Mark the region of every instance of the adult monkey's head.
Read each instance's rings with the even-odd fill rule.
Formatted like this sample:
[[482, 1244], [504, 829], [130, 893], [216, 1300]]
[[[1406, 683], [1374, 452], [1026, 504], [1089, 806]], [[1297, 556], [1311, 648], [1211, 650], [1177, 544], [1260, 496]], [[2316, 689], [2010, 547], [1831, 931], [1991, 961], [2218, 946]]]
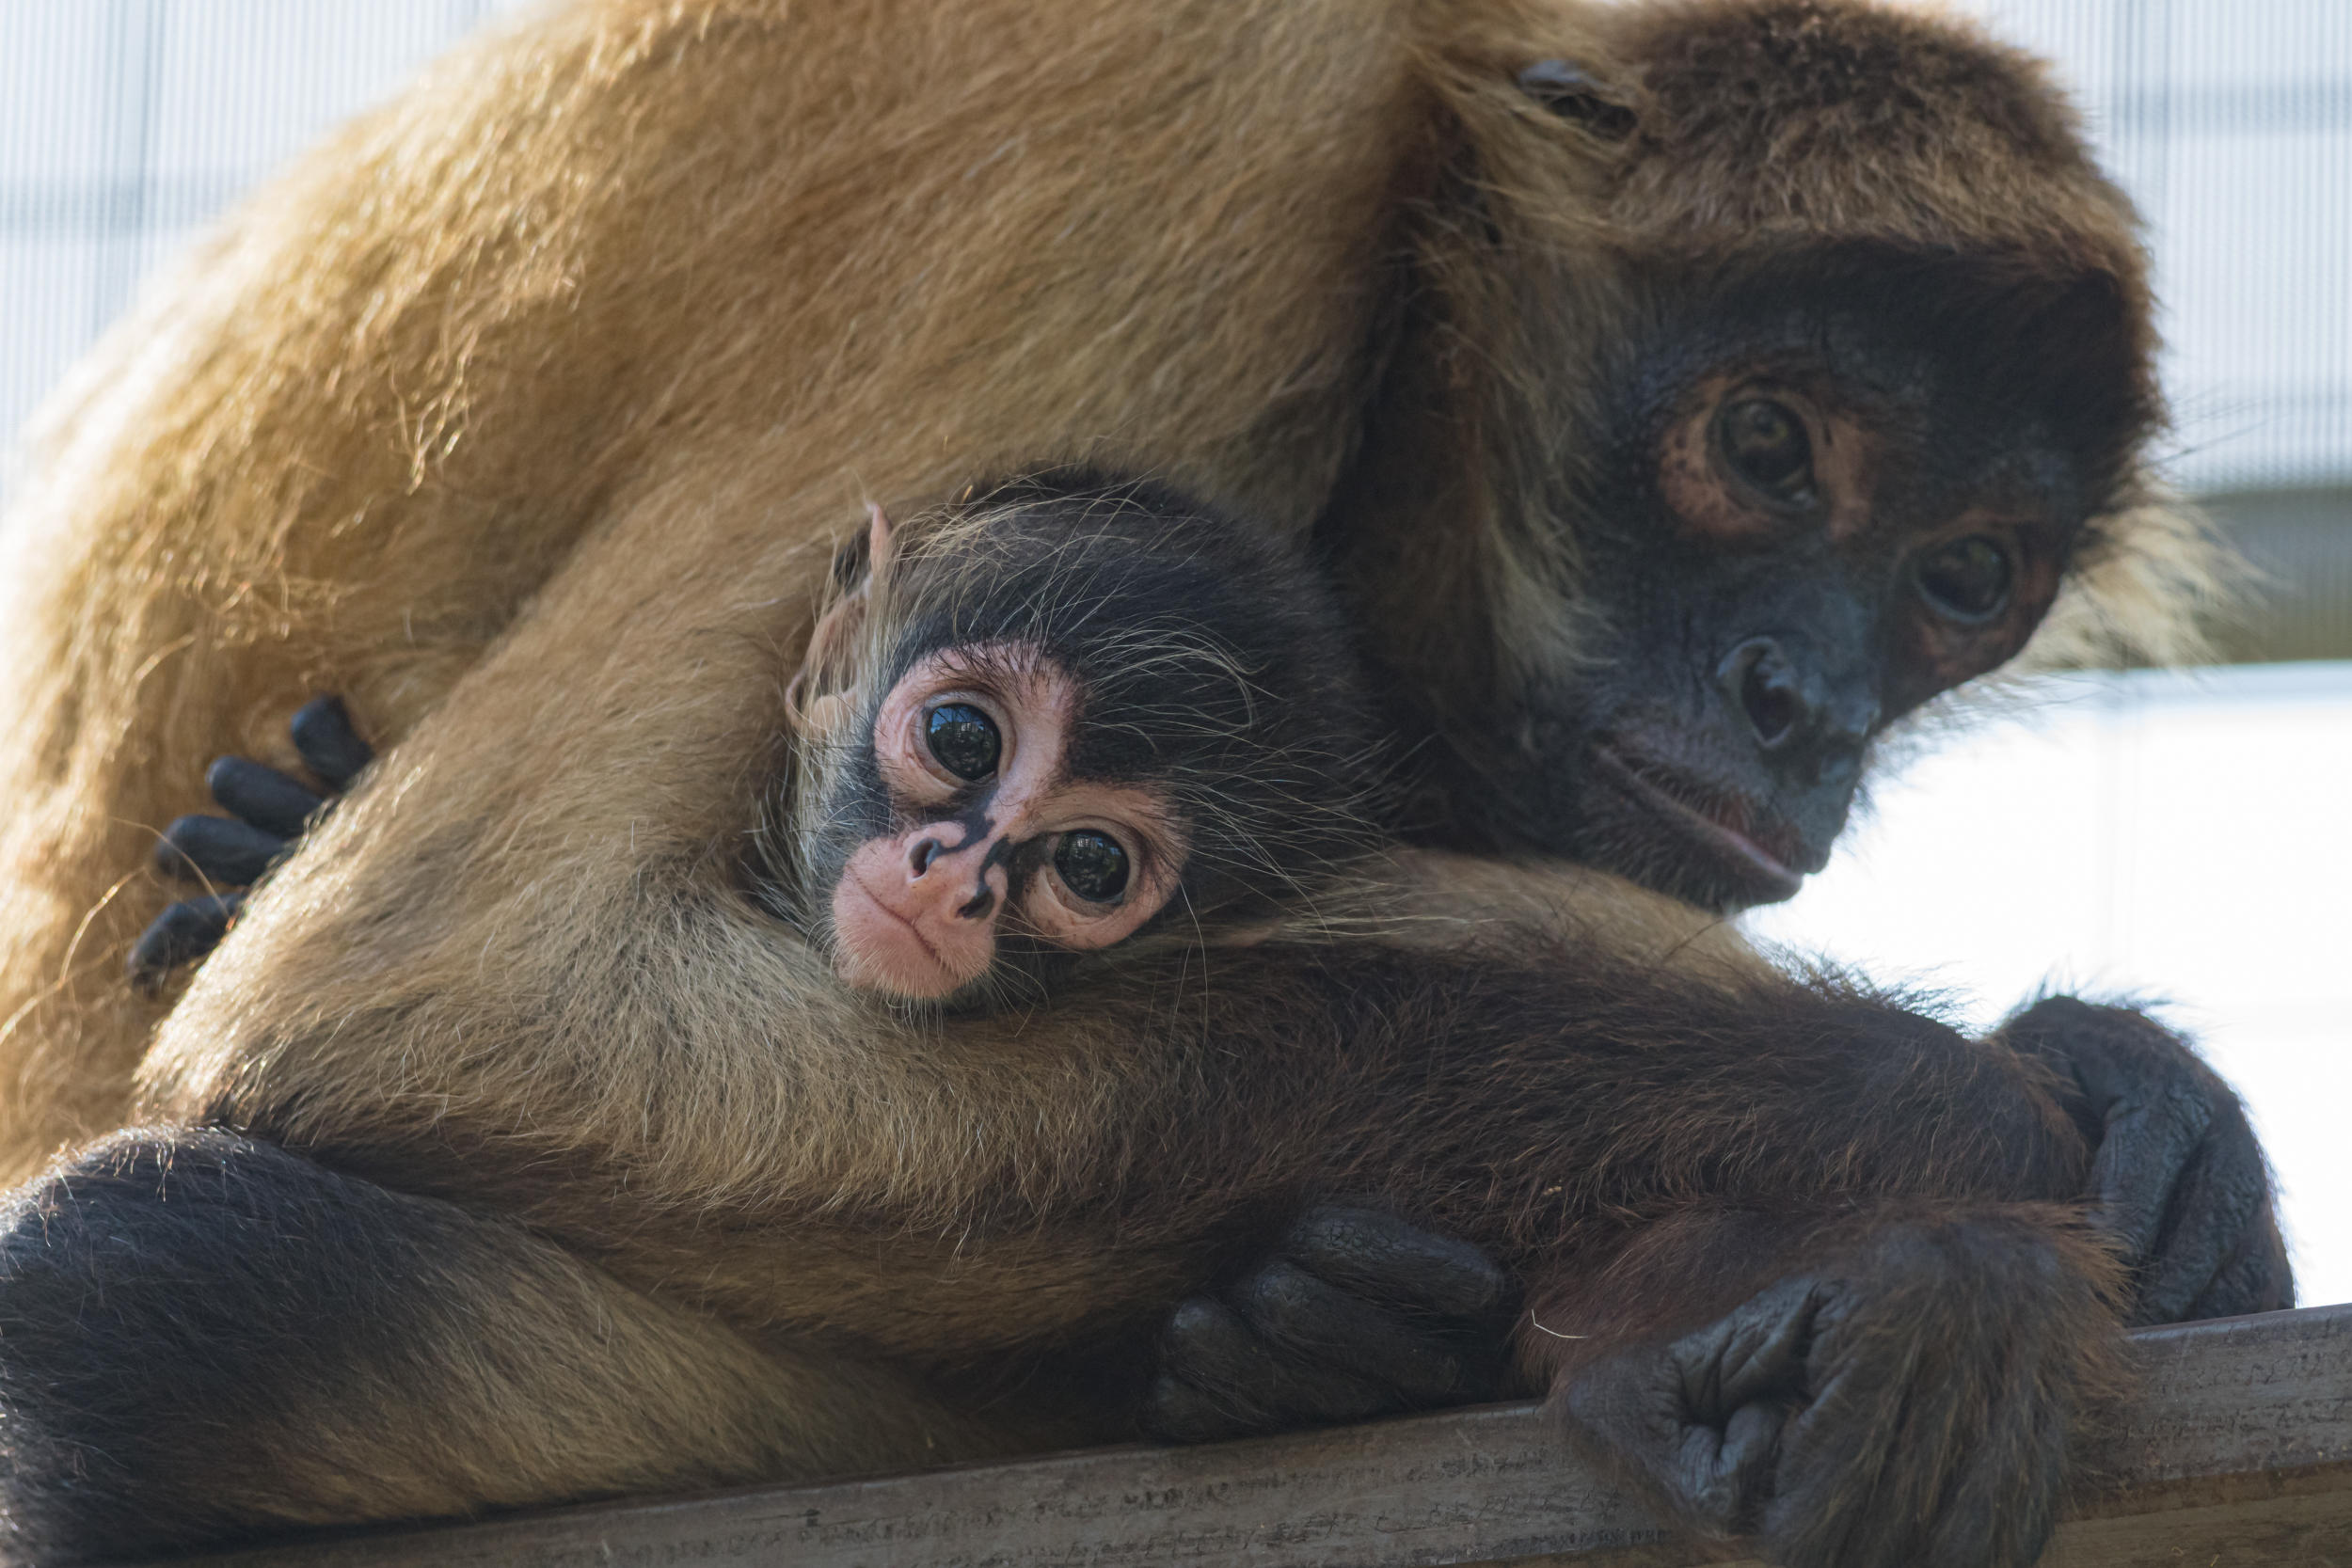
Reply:
[[2031, 60], [1944, 23], [1834, 0], [1629, 8], [1606, 22], [1601, 51], [1574, 60], [1496, 61], [1454, 89], [1468, 146], [1416, 253], [1425, 278], [1357, 480], [1334, 503], [1332, 536], [1366, 607], [1371, 641], [1436, 734], [1442, 832], [1463, 842], [1562, 852], [1715, 908], [1784, 899], [1823, 863], [1853, 801], [1872, 741], [1932, 697], [2040, 645], [2104, 638], [2169, 655], [2210, 577], [2201, 532], [2149, 497], [2140, 453], [2162, 421], [2144, 262], [2129, 205], [2090, 164], [2073, 116]]

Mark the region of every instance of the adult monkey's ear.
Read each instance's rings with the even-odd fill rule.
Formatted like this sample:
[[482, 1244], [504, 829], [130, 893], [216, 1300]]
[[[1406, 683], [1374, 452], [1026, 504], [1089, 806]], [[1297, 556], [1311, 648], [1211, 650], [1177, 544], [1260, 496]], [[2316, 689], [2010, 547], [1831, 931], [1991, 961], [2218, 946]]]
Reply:
[[895, 531], [882, 505], [868, 503], [868, 530], [843, 546], [834, 558], [832, 574], [835, 595], [814, 626], [801, 666], [787, 689], [787, 711], [797, 734], [822, 738], [837, 734], [854, 716], [863, 697], [859, 653], [877, 579], [887, 579], [893, 561]]
[[1622, 94], [1570, 60], [1549, 57], [1527, 66], [1517, 76], [1518, 87], [1533, 100], [1557, 117], [1579, 124], [1606, 140], [1620, 140], [1631, 133], [1637, 122], [1635, 113], [1622, 99]]

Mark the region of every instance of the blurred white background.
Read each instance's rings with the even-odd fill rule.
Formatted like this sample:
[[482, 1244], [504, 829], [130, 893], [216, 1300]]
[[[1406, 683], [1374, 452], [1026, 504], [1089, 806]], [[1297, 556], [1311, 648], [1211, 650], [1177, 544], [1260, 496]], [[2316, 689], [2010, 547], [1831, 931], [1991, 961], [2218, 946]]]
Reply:
[[[2181, 417], [2173, 473], [2214, 504], [2274, 579], [2272, 599], [2233, 645], [2250, 662], [2206, 673], [2067, 678], [2031, 716], [1987, 719], [1879, 785], [1875, 812], [1815, 884], [1791, 904], [1751, 918], [1759, 935], [1947, 990], [1972, 1019], [1990, 1021], [2046, 982], [2163, 999], [2248, 1096], [2280, 1173], [2307, 1303], [2352, 1299], [2352, 1129], [2342, 1124], [2352, 1087], [2352, 964], [2343, 903], [2352, 879], [2352, 5], [2344, 0], [1954, 0], [2060, 65], [2113, 168], [2149, 214], [2169, 315], [2168, 377]], [[8, 436], [148, 274], [244, 188], [511, 0], [8, 0], [0, 6], [0, 439]]]

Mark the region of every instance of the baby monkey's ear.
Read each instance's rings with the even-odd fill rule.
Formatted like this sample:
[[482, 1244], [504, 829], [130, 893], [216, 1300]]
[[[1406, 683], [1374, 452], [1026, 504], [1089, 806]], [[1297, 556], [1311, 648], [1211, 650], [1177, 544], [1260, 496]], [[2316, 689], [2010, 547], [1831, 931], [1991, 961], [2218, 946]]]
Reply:
[[893, 562], [898, 535], [881, 504], [869, 501], [867, 508], [869, 529], [846, 540], [836, 551], [830, 570], [834, 590], [841, 594], [862, 593], [878, 574], [886, 578]]
[[798, 735], [819, 739], [834, 736], [853, 719], [863, 698], [860, 651], [877, 578], [886, 579], [893, 562], [894, 527], [880, 504], [868, 503], [869, 530], [844, 545], [834, 560], [832, 577], [835, 596], [815, 624], [801, 667], [787, 689], [787, 711]]

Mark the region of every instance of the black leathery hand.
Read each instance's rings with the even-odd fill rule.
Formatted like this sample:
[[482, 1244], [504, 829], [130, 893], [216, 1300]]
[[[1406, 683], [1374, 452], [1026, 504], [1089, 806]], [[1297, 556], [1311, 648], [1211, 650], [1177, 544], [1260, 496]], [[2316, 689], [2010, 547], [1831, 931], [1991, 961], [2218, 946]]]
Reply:
[[1781, 1282], [1724, 1318], [1668, 1344], [1622, 1354], [1581, 1372], [1565, 1392], [1569, 1419], [1644, 1469], [1673, 1497], [1692, 1523], [1726, 1534], [1751, 1529], [1771, 1493], [1777, 1438], [1806, 1374], [1804, 1344], [1818, 1302], [1813, 1282], [1801, 1278]]
[[2265, 1212], [2246, 1229], [2235, 1251], [2225, 1260], [2196, 1300], [2184, 1312], [2181, 1321], [2197, 1321], [2292, 1307], [2296, 1292], [2283, 1238], [2274, 1212]]
[[[2241, 1312], [2291, 1306], [2292, 1279], [2269, 1213], [2272, 1182], [2261, 1148], [2234, 1094], [2183, 1041], [2139, 1010], [2053, 996], [2032, 1005], [2005, 1026], [2004, 1038], [2057, 1069], [2074, 1091], [2095, 1145], [2089, 1184], [2096, 1223], [2116, 1238], [2136, 1276], [2127, 1323], [2136, 1326], [2187, 1320], [2217, 1295]], [[2238, 1289], [2216, 1291], [2217, 1276], [2251, 1246], [2256, 1259], [2233, 1275]]]
[[233, 819], [205, 816], [186, 816], [173, 821], [156, 846], [154, 858], [157, 868], [180, 879], [205, 882], [220, 888], [244, 887], [257, 881], [278, 857], [284, 853], [291, 840]]
[[159, 987], [170, 970], [206, 955], [216, 946], [246, 899], [243, 892], [206, 895], [171, 904], [144, 931], [133, 948], [126, 966], [134, 985], [150, 991]]
[[335, 791], [342, 792], [373, 759], [373, 749], [359, 736], [340, 696], [328, 695], [313, 699], [295, 713], [290, 723], [291, 737], [304, 763]]
[[1309, 1212], [1294, 1226], [1281, 1250], [1311, 1273], [1353, 1293], [1444, 1318], [1500, 1323], [1513, 1311], [1517, 1293], [1507, 1274], [1479, 1248], [1450, 1237], [1432, 1233], [1384, 1211], [1328, 1204]]
[[1663, 1509], [1708, 1533], [1754, 1535], [1765, 1561], [1842, 1568], [2028, 1568], [2042, 1556], [2064, 1492], [2068, 1444], [2101, 1357], [2090, 1348], [2113, 1333], [2098, 1270], [2078, 1266], [2044, 1219], [1989, 1210], [1870, 1226], [1824, 1268], [1778, 1279], [1718, 1319], [1666, 1342], [1631, 1346], [1569, 1373], [1557, 1390], [1573, 1432], [1654, 1486]]
[[1146, 1425], [1165, 1435], [1192, 1439], [1271, 1432], [1368, 1416], [1502, 1397], [1517, 1288], [1508, 1275], [1474, 1245], [1430, 1233], [1387, 1212], [1355, 1204], [1324, 1204], [1302, 1212], [1253, 1269], [1177, 1308], [1161, 1339], [1162, 1379], [1146, 1410]]
[[2122, 1243], [2127, 1260], [2139, 1265], [2153, 1256], [2177, 1187], [2210, 1126], [2211, 1110], [2192, 1084], [2178, 1080], [2150, 1084], [2144, 1071], [2128, 1074], [2101, 1053], [2089, 1053], [2077, 1068], [2077, 1076], [2105, 1131], [2092, 1163], [2091, 1185], [2099, 1205], [2096, 1220]]
[[1461, 1355], [1393, 1314], [1287, 1262], [1277, 1260], [1240, 1281], [1229, 1293], [1234, 1307], [1271, 1343], [1279, 1356], [1286, 1349], [1370, 1384], [1393, 1389], [1406, 1404], [1424, 1405], [1476, 1397]]
[[2127, 1318], [2134, 1326], [2185, 1321], [2211, 1313], [2194, 1309], [2233, 1257], [2244, 1249], [2270, 1194], [2270, 1178], [2249, 1128], [2236, 1135], [2209, 1139], [2194, 1157], [2175, 1188], [2172, 1209], [2178, 1219], [2141, 1275], [2138, 1297]]
[[1300, 1421], [1327, 1422], [1359, 1418], [1396, 1408], [1395, 1395], [1371, 1383], [1321, 1370], [1301, 1376], [1233, 1308], [1205, 1295], [1180, 1303], [1162, 1334], [1163, 1371], [1155, 1381], [1143, 1417], [1147, 1430], [1178, 1441], [1200, 1441], [1248, 1434]]
[[2078, 1101], [2074, 1109], [2095, 1139], [2088, 1193], [2097, 1203], [2093, 1220], [2119, 1243], [2124, 1261], [2137, 1267], [2153, 1256], [2177, 1183], [2210, 1125], [2210, 1108], [2182, 1062], [2167, 1062], [2136, 1039], [2115, 1037], [2128, 1027], [2115, 1010], [2070, 997], [2049, 997], [2024, 1010], [2003, 1032], [2013, 1045], [2038, 1057], [2060, 1074]]
[[215, 799], [223, 809], [254, 828], [287, 838], [299, 837], [325, 802], [325, 799], [282, 772], [245, 758], [230, 756], [216, 759], [207, 771], [206, 783]]

